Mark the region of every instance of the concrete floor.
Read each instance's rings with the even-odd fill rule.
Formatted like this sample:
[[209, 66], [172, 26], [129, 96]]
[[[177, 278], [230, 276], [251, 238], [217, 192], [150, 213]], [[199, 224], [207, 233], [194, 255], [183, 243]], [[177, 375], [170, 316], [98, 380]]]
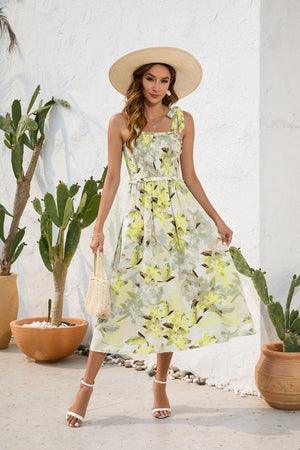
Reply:
[[167, 390], [172, 410], [172, 417], [160, 420], [151, 417], [152, 396], [152, 382], [147, 373], [118, 366], [105, 365], [100, 370], [84, 423], [80, 429], [69, 428], [65, 423], [65, 413], [83, 375], [86, 362], [86, 356], [74, 355], [60, 362], [52, 364], [39, 364], [29, 361], [12, 343], [7, 350], [1, 350], [0, 427], [0, 450], [52, 449], [77, 450], [110, 449], [152, 449], [159, 450], [163, 449], [208, 450], [220, 449], [227, 450], [253, 450], [281, 448], [285, 450], [300, 450], [300, 411], [281, 411], [270, 408], [263, 399], [255, 396], [240, 396], [213, 386], [190, 384], [180, 380], [168, 380]]

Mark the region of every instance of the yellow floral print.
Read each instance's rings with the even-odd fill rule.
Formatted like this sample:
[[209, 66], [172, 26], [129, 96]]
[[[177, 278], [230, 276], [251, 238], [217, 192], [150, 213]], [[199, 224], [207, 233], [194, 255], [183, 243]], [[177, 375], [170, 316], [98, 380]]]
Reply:
[[175, 214], [175, 219], [176, 227], [181, 229], [182, 230], [185, 235], [187, 231], [187, 225], [188, 227], [189, 223], [185, 216], [178, 211], [176, 215]]
[[142, 236], [144, 223], [144, 221], [142, 218], [141, 220], [135, 219], [129, 225], [126, 235], [129, 236], [132, 241], [137, 242], [140, 236]]
[[214, 305], [219, 303], [222, 299], [223, 298], [219, 295], [216, 295], [214, 291], [212, 290], [211, 290], [207, 292], [201, 292], [200, 297], [201, 295], [201, 299], [197, 305], [197, 310], [207, 308], [214, 310], [215, 310], [213, 307]]
[[178, 311], [174, 311], [172, 315], [168, 316], [168, 322], [162, 324], [165, 328], [165, 336], [167, 340], [167, 346], [175, 344], [179, 350], [183, 350], [188, 343], [192, 342], [185, 336], [189, 331], [189, 326], [188, 328], [189, 321], [184, 313], [179, 313]]
[[182, 240], [182, 236], [184, 235], [184, 231], [183, 231], [180, 229], [178, 229], [174, 226], [172, 226], [171, 229], [171, 233], [172, 239], [170, 239], [170, 244], [176, 246], [178, 250], [183, 251], [185, 246], [185, 242], [183, 238]]
[[197, 343], [200, 346], [202, 346], [213, 343], [217, 341], [215, 336], [211, 336], [207, 333], [205, 333], [203, 337], [203, 338], [198, 340]]
[[118, 272], [115, 279], [113, 284], [111, 284], [111, 289], [114, 295], [118, 295], [120, 292], [120, 288], [126, 284], [126, 281], [123, 281], [121, 277], [121, 273]]
[[149, 265], [145, 267], [145, 271], [147, 275], [145, 279], [146, 282], [148, 282], [152, 280], [154, 280], [156, 285], [157, 285], [157, 279], [160, 275], [160, 273], [157, 267], [152, 263], [149, 267]]
[[201, 347], [235, 337], [256, 333], [251, 315], [246, 303], [239, 277], [228, 250], [222, 245], [220, 236], [214, 223], [196, 200], [181, 177], [180, 156], [182, 149], [182, 140], [179, 135], [184, 128], [184, 113], [179, 107], [173, 106], [167, 115], [170, 120], [171, 131], [155, 133], [141, 133], [132, 147], [133, 153], [124, 145], [123, 152], [130, 180], [128, 191], [128, 200], [125, 218], [122, 222], [108, 278], [110, 282], [112, 311], [109, 319], [98, 319], [95, 327], [90, 349], [96, 351], [118, 353], [146, 355], [160, 351], [177, 351]]
[[203, 258], [203, 262], [207, 267], [206, 273], [208, 274], [213, 272], [217, 272], [220, 276], [224, 276], [224, 269], [227, 265], [225, 261], [223, 259], [221, 254], [216, 255], [212, 256], [206, 256]]
[[141, 140], [143, 145], [147, 147], [151, 144], [152, 140], [152, 136], [151, 135], [146, 133], [142, 133], [141, 136]]
[[168, 154], [164, 153], [163, 153], [161, 158], [162, 162], [163, 170], [163, 176], [165, 176], [172, 175], [173, 171], [173, 161]]

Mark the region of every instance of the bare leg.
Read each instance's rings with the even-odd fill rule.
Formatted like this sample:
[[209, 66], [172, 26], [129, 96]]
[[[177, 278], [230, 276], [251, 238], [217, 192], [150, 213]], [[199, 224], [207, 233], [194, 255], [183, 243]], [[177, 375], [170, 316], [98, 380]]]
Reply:
[[[167, 376], [169, 367], [173, 353], [171, 352], [167, 352], [165, 353], [157, 353], [157, 367], [156, 374], [155, 378], [160, 381], [167, 381]], [[164, 408], [162, 407], [170, 408], [169, 401], [166, 392], [166, 385], [154, 382], [153, 382], [153, 390], [154, 396], [153, 409], [158, 408]], [[170, 411], [158, 411], [152, 414], [155, 416], [153, 417], [166, 416], [170, 415]]]
[[[83, 379], [83, 381], [89, 384], [93, 384], [97, 374], [105, 358], [106, 354], [107, 353], [90, 351], [89, 353], [86, 370]], [[80, 385], [79, 390], [72, 402], [68, 410], [76, 413], [83, 417], [85, 415], [89, 400], [91, 396], [93, 387], [84, 386], [81, 382]], [[78, 427], [81, 425], [81, 420], [75, 417], [68, 415], [67, 418], [67, 422], [69, 426]]]

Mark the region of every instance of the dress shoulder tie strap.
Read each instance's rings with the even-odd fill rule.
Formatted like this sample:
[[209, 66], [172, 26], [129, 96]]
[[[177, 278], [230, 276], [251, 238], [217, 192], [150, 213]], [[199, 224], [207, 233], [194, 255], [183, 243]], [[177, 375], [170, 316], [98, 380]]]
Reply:
[[175, 108], [174, 106], [174, 114], [172, 118], [172, 121], [171, 130], [177, 132], [178, 129], [178, 133], [179, 132], [183, 131], [184, 127], [185, 127], [184, 116], [182, 109], [180, 107], [176, 106]]

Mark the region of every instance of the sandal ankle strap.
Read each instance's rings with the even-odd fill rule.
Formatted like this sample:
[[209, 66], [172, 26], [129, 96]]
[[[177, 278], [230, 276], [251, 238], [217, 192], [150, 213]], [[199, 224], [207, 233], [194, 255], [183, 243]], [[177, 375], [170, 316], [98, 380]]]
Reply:
[[157, 380], [154, 376], [153, 381], [154, 381], [158, 383], [165, 384], [167, 383], [167, 381], [163, 381]]
[[91, 384], [89, 384], [83, 381], [83, 378], [81, 378], [80, 382], [84, 385], [88, 387], [93, 387], [95, 383]]

